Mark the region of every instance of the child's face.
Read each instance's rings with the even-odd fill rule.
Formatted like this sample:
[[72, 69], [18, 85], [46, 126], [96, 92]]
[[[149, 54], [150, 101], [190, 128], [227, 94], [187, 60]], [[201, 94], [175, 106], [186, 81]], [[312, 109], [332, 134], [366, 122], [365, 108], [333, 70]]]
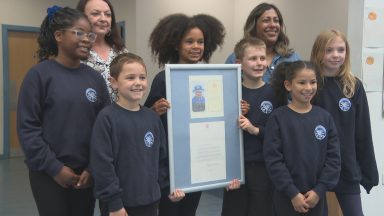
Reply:
[[311, 69], [309, 69], [305, 68], [297, 72], [294, 79], [290, 81], [286, 80], [285, 80], [284, 84], [286, 89], [291, 93], [292, 99], [292, 103], [300, 104], [302, 105], [306, 105], [310, 104], [311, 100], [315, 95], [317, 90], [317, 81], [315, 72]]
[[325, 49], [324, 56], [322, 60], [323, 69], [326, 73], [327, 74], [332, 76], [336, 76], [339, 69], [344, 63], [346, 55], [346, 45], [342, 38], [338, 36], [338, 37], [334, 38]]
[[82, 18], [77, 20], [71, 28], [60, 30], [55, 32], [55, 37], [58, 44], [58, 47], [61, 53], [58, 54], [64, 55], [69, 59], [79, 60], [83, 60], [88, 58], [89, 52], [92, 46], [92, 44], [89, 38], [89, 33], [91, 33], [91, 27], [87, 19]]
[[242, 68], [243, 74], [243, 78], [246, 82], [246, 80], [250, 80], [257, 81], [262, 79], [265, 70], [267, 66], [266, 55], [266, 49], [263, 47], [251, 46], [249, 46], [245, 48], [243, 57], [240, 61]]
[[204, 52], [204, 36], [202, 32], [199, 28], [193, 28], [186, 32], [181, 41], [180, 45], [178, 49], [179, 57], [179, 63], [184, 64], [192, 64], [196, 63], [201, 60], [202, 57]]
[[124, 104], [129, 105], [138, 105], [140, 101], [146, 93], [147, 85], [147, 76], [145, 68], [140, 63], [135, 62], [131, 63], [125, 63], [122, 68], [120, 73], [117, 79], [111, 78], [111, 84], [113, 89], [117, 89], [118, 93], [118, 101]]

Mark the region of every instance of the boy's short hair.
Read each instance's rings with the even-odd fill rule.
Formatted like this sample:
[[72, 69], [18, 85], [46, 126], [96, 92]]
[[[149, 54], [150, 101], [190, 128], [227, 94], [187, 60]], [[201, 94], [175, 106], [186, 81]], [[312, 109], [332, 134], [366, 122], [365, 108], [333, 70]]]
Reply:
[[234, 51], [236, 58], [236, 59], [240, 60], [244, 57], [244, 53], [246, 48], [252, 46], [263, 48], [267, 49], [266, 48], [266, 46], [265, 42], [258, 38], [254, 37], [248, 37], [240, 40], [235, 46]]
[[139, 56], [135, 54], [131, 53], [124, 53], [120, 54], [114, 58], [110, 65], [110, 76], [117, 80], [117, 79], [120, 74], [124, 64], [128, 63], [133, 63], [135, 62], [141, 64], [144, 68], [147, 73], [146, 68], [146, 67], [144, 62], [142, 58]]

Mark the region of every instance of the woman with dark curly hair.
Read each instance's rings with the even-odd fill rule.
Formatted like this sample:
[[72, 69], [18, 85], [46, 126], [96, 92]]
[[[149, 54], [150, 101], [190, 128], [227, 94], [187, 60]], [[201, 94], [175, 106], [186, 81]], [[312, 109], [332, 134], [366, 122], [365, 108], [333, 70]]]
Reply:
[[[270, 78], [274, 70], [279, 63], [287, 61], [290, 62], [299, 60], [301, 58], [299, 56], [293, 49], [289, 48], [289, 39], [285, 32], [285, 26], [282, 15], [280, 11], [275, 5], [267, 3], [261, 3], [254, 8], [250, 13], [248, 17], [244, 26], [244, 38], [251, 37], [256, 37], [262, 40], [266, 43], [267, 47], [267, 62], [268, 66], [263, 78], [265, 82], [269, 83]], [[236, 59], [233, 52], [227, 59], [225, 63], [230, 64], [234, 64]]]
[[[210, 58], [215, 50], [222, 45], [225, 34], [225, 29], [221, 22], [209, 15], [201, 14], [190, 17], [183, 14], [172, 14], [161, 19], [152, 32], [149, 39], [149, 45], [151, 49], [152, 56], [157, 60], [159, 67], [163, 67], [166, 63], [177, 64], [195, 64], [201, 61], [208, 63]], [[171, 202], [168, 196], [170, 194], [169, 181], [169, 176], [166, 181], [161, 183], [162, 189], [162, 195], [159, 206], [159, 216], [194, 216], [196, 212], [201, 195], [201, 192], [187, 193], [184, 199], [176, 203]], [[166, 113], [171, 104], [166, 99], [165, 71], [163, 70], [157, 74], [153, 81], [149, 95], [145, 103], [145, 106], [152, 108], [160, 117], [167, 133], [167, 120]], [[235, 181], [229, 188], [235, 188], [239, 187], [239, 182]]]

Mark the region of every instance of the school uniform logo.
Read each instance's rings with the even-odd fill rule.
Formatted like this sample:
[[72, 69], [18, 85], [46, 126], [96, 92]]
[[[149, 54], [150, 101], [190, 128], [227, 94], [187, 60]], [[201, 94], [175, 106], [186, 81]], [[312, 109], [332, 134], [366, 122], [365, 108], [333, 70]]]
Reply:
[[263, 101], [260, 106], [260, 108], [263, 113], [268, 114], [272, 112], [273, 108], [273, 106], [271, 102], [269, 101]]
[[91, 88], [87, 88], [85, 93], [87, 98], [90, 102], [96, 102], [97, 100], [97, 94], [95, 90]]
[[346, 112], [347, 110], [348, 112], [351, 107], [351, 101], [347, 98], [341, 98], [339, 101], [339, 107], [341, 110]]
[[144, 138], [145, 146], [149, 147], [153, 147], [152, 146], [154, 142], [154, 137], [152, 133], [153, 132], [148, 131], [145, 135]]
[[326, 137], [327, 133], [327, 132], [324, 126], [320, 125], [317, 125], [319, 126], [316, 126], [314, 132], [316, 139], [321, 140], [322, 140]]

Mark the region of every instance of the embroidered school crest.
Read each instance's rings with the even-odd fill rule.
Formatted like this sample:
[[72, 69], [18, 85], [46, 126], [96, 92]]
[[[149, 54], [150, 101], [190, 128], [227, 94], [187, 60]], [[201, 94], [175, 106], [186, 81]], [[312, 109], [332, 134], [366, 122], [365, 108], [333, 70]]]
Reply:
[[316, 139], [321, 140], [322, 140], [326, 137], [327, 133], [327, 132], [324, 126], [320, 125], [317, 125], [319, 126], [316, 126], [314, 132]]
[[96, 102], [97, 98], [97, 94], [95, 90], [91, 88], [87, 88], [85, 93], [87, 98], [90, 102]]
[[149, 147], [153, 147], [152, 146], [154, 142], [154, 137], [152, 133], [153, 132], [148, 131], [145, 135], [144, 138], [145, 146]]
[[339, 101], [339, 107], [341, 110], [346, 112], [347, 110], [348, 112], [351, 107], [351, 101], [347, 98], [341, 98]]
[[273, 108], [273, 106], [271, 102], [269, 101], [263, 101], [260, 106], [260, 108], [263, 113], [268, 114], [272, 112]]

